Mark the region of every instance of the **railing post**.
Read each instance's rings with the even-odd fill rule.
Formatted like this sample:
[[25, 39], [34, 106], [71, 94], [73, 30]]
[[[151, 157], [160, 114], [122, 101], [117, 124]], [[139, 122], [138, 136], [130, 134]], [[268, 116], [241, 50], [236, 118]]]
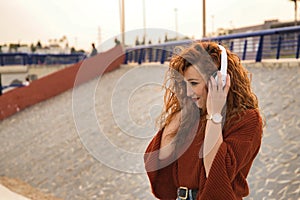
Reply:
[[141, 64], [143, 60], [143, 50], [145, 49], [141, 48], [139, 52], [138, 64]]
[[128, 55], [127, 59], [127, 63], [133, 61], [131, 59], [132, 55], [131, 57], [132, 53], [132, 51], [128, 51], [127, 53]]
[[232, 40], [230, 43], [230, 51], [233, 51], [234, 46], [234, 42]]
[[131, 51], [130, 54], [130, 62], [134, 62], [134, 51]]
[[246, 59], [247, 45], [248, 40], [246, 39], [244, 42], [244, 46], [243, 51], [242, 60], [245, 60]]
[[150, 58], [148, 58], [150, 63], [151, 61], [152, 63], [152, 49], [151, 47], [148, 49], [149, 55], [148, 57]]
[[166, 55], [166, 51], [165, 46], [163, 50], [162, 48], [161, 60], [160, 63], [163, 64], [164, 64]]
[[31, 65], [32, 65], [32, 54], [28, 54], [28, 64]]
[[125, 55], [124, 64], [128, 64], [128, 54], [129, 54], [127, 50], [125, 50]]
[[263, 46], [264, 35], [261, 35], [260, 37], [259, 44], [256, 56], [256, 62], [261, 62], [262, 58], [262, 54]]
[[156, 53], [155, 62], [158, 62], [160, 49], [158, 48], [156, 48]]
[[138, 55], [139, 57], [138, 53], [139, 55], [139, 49], [136, 49], [133, 51], [134, 55], [134, 62], [137, 63], [138, 61]]
[[32, 58], [33, 62], [32, 63], [36, 65], [38, 64], [38, 58], [37, 54], [33, 55]]
[[280, 57], [280, 53], [282, 40], [282, 36], [280, 35], [279, 34], [277, 48], [276, 59], [279, 59]]
[[76, 58], [76, 63], [78, 63], [81, 59], [81, 55], [77, 55]]
[[131, 55], [132, 51], [130, 50], [125, 52], [127, 53], [127, 60], [126, 63], [127, 61], [127, 63], [131, 61]]
[[147, 48], [143, 48], [142, 51], [142, 62], [146, 62], [146, 58]]
[[297, 45], [296, 58], [297, 60], [299, 58], [300, 44], [300, 35], [298, 35]]
[[28, 63], [28, 59], [29, 55], [28, 54], [24, 54], [23, 57], [23, 65], [27, 65]]
[[22, 64], [25, 65], [26, 65], [26, 56], [24, 55], [20, 56], [22, 57]]
[[0, 65], [3, 66], [4, 64], [3, 57], [4, 57], [0, 52]]
[[168, 57], [170, 58], [174, 57], [173, 56], [174, 47], [172, 46], [173, 47], [169, 48], [168, 53]]

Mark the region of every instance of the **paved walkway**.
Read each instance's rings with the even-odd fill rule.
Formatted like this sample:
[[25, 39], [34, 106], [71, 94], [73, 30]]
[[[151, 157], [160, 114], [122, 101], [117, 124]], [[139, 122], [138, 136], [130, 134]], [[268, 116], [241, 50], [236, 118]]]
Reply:
[[[80, 199], [154, 199], [151, 193], [146, 174], [142, 172], [143, 168], [140, 158], [144, 150], [155, 131], [153, 129], [154, 118], [161, 108], [161, 95], [159, 88], [158, 80], [162, 80], [165, 67], [158, 65], [135, 67], [124, 66], [120, 69], [105, 75], [100, 81], [96, 80], [90, 82], [77, 88], [75, 92], [71, 90], [49, 100], [38, 104], [0, 122], [0, 161], [0, 176], [6, 176], [20, 179], [45, 192], [50, 193], [59, 198], [75, 200]], [[299, 106], [300, 90], [299, 67], [248, 67], [253, 74], [253, 85], [259, 99], [261, 107], [267, 122], [264, 132], [262, 147], [248, 178], [251, 192], [247, 200], [253, 200], [264, 199], [269, 200], [276, 199], [289, 200], [300, 199], [300, 158], [299, 154], [300, 144], [300, 119]]]

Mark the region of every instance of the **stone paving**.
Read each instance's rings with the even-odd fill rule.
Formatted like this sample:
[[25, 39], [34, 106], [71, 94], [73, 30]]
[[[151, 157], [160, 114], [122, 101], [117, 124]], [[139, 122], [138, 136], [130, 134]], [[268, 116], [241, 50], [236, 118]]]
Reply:
[[[142, 154], [154, 133], [154, 118], [161, 108], [162, 94], [159, 89], [159, 84], [162, 80], [166, 66], [154, 65], [144, 66], [123, 66], [119, 69], [105, 75], [99, 80], [94, 80], [60, 95], [31, 107], [11, 117], [0, 122], [0, 175], [20, 179], [45, 192], [51, 193], [60, 198], [73, 200], [80, 199], [155, 199], [151, 193], [148, 180], [142, 165]], [[300, 200], [300, 158], [299, 154], [300, 144], [300, 122], [299, 103], [300, 93], [299, 66], [252, 67], [248, 64], [248, 69], [253, 73], [253, 87], [260, 101], [260, 106], [266, 119], [262, 147], [248, 177], [250, 189], [250, 194], [245, 200], [277, 200]], [[111, 144], [114, 148], [108, 145], [107, 140]]]

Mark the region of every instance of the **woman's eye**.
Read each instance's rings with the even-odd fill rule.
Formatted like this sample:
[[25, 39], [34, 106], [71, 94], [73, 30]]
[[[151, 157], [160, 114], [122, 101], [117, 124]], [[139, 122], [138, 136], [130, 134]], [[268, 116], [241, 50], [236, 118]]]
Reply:
[[198, 84], [198, 82], [190, 82], [191, 86], [192, 84], [193, 86]]

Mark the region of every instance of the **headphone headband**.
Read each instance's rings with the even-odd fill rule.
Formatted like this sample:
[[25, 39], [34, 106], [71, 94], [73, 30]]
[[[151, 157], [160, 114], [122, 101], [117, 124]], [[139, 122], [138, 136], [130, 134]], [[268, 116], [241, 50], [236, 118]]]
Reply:
[[220, 70], [222, 75], [227, 75], [227, 55], [226, 50], [222, 45], [218, 45], [222, 52], [221, 53], [221, 68]]

